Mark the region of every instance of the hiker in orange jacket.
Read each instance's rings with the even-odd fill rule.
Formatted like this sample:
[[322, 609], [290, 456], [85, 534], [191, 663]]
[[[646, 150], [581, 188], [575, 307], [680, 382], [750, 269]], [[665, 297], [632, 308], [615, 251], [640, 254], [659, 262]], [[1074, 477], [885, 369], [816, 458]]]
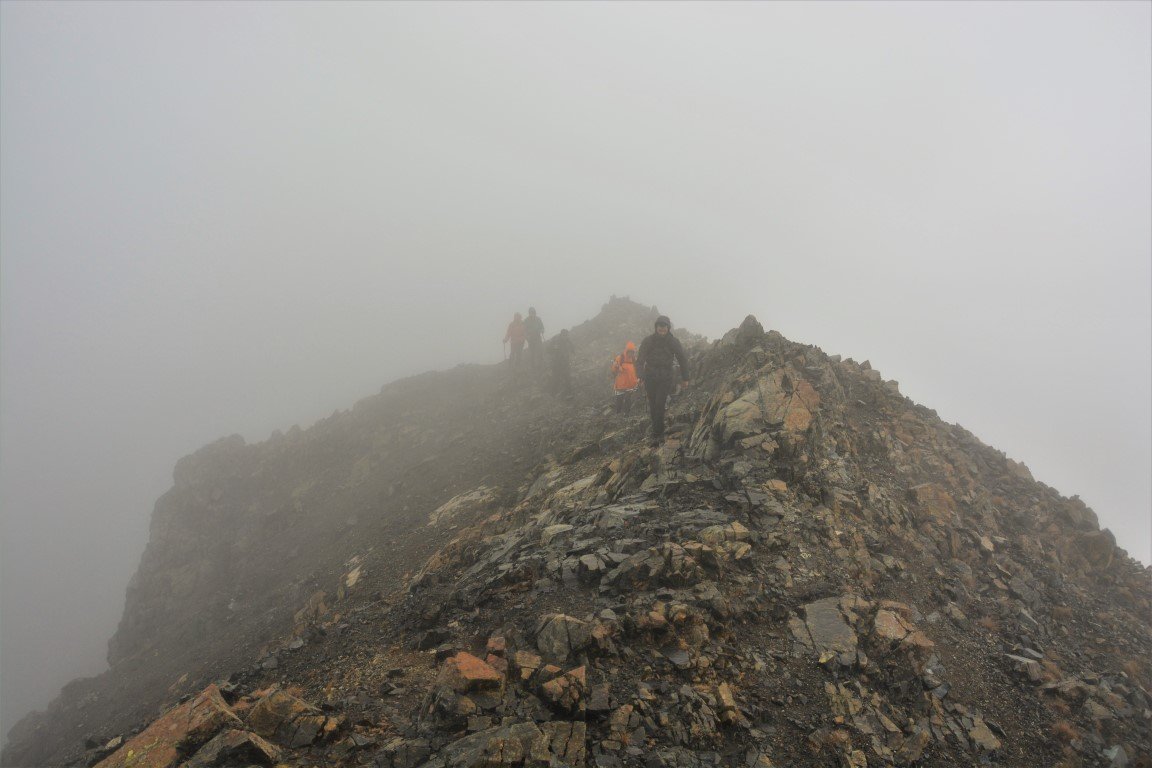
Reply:
[[515, 313], [513, 318], [508, 327], [506, 335], [504, 339], [504, 343], [511, 343], [509, 360], [511, 369], [517, 369], [520, 365], [522, 352], [526, 339], [526, 331], [524, 322], [520, 313]]
[[633, 398], [639, 384], [635, 366], [636, 354], [636, 347], [633, 342], [628, 341], [624, 352], [616, 356], [612, 365], [612, 371], [615, 375], [614, 387], [615, 395], [614, 400], [616, 413], [626, 415], [630, 413]]

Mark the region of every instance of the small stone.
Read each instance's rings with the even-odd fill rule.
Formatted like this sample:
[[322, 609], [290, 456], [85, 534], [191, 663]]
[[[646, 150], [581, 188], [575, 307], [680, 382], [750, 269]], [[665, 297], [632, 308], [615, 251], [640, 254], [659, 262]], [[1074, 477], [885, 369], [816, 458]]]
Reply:
[[539, 669], [542, 664], [542, 660], [539, 655], [525, 651], [518, 651], [513, 654], [512, 660], [512, 664], [515, 669], [519, 670], [521, 680], [528, 680]]
[[896, 756], [898, 763], [902, 765], [910, 765], [915, 763], [919, 760], [923, 753], [925, 748], [932, 742], [932, 736], [928, 731], [923, 729], [917, 729], [915, 733], [905, 739]]
[[586, 677], [585, 668], [581, 666], [551, 680], [544, 684], [541, 688], [541, 692], [545, 700], [549, 702], [554, 706], [564, 711], [577, 714], [584, 712], [584, 693], [586, 689]]
[[1033, 682], [1040, 682], [1043, 678], [1043, 668], [1036, 660], [1012, 654], [1004, 654], [1013, 664], [1013, 669], [1018, 673], [1026, 677]]
[[882, 639], [894, 642], [901, 642], [910, 634], [911, 628], [895, 613], [889, 610], [883, 609], [877, 612], [873, 625], [873, 634]]
[[670, 646], [661, 649], [661, 653], [674, 665], [679, 669], [689, 669], [691, 666], [691, 656], [687, 651], [674, 646]]
[[634, 710], [633, 706], [629, 704], [625, 704], [613, 711], [609, 717], [609, 739], [626, 746], [629, 743], [631, 731], [630, 723]]
[[610, 707], [610, 685], [606, 683], [593, 686], [587, 706], [588, 711], [599, 712], [609, 711]]
[[1001, 748], [1001, 742], [992, 732], [986, 724], [981, 720], [977, 719], [975, 725], [968, 732], [969, 737], [977, 747], [985, 751], [994, 751]]
[[[855, 632], [847, 624], [839, 608], [840, 598], [827, 598], [804, 606], [806, 618], [804, 625], [811, 639], [812, 647], [821, 655], [843, 656], [854, 659], [857, 647], [857, 638]], [[801, 630], [797, 627], [793, 627], [794, 635]]]
[[586, 764], [586, 724], [582, 722], [555, 721], [541, 724], [540, 728], [549, 741], [548, 750], [563, 764], [574, 766], [581, 766]]
[[485, 662], [499, 673], [502, 677], [507, 674], [509, 665], [507, 659], [501, 656], [490, 654], [485, 658]]
[[1113, 718], [1112, 712], [1106, 707], [1094, 700], [1090, 699], [1083, 705], [1083, 711], [1094, 720], [1098, 721]]
[[1116, 745], [1104, 751], [1104, 757], [1110, 761], [1109, 768], [1126, 768], [1129, 764], [1129, 759], [1126, 751], [1121, 745]]

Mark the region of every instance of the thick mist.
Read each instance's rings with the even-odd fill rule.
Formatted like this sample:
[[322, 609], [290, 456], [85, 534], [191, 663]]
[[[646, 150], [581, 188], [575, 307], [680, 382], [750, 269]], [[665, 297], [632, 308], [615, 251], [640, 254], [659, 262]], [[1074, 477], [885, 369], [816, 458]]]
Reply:
[[231, 432], [253, 441], [345, 408], [394, 378], [466, 362], [496, 362], [511, 313], [537, 306], [549, 335], [589, 318], [612, 293], [657, 305], [679, 325], [715, 338], [753, 312], [767, 329], [873, 365], [911, 397], [1028, 465], [1039, 480], [1086, 501], [1134, 557], [1152, 559], [1152, 7], [1145, 3], [491, 4], [0, 4], [0, 568], [0, 730], [48, 702], [71, 677], [98, 673], [147, 537], [151, 505], [169, 486], [176, 459]]

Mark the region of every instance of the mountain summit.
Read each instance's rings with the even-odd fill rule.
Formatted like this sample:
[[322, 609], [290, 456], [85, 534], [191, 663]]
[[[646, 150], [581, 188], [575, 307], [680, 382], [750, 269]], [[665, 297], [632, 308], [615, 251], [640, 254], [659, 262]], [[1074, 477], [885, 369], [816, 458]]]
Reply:
[[554, 398], [542, 377], [510, 376], [506, 365], [468, 366], [402, 380], [312, 426], [248, 446], [238, 435], [215, 442], [176, 464], [173, 488], [156, 503], [148, 545], [109, 649], [109, 672], [68, 685], [47, 712], [28, 716], [12, 730], [4, 766], [87, 765], [159, 768], [248, 765], [467, 768], [483, 766], [843, 766], [1152, 766], [1152, 646], [1149, 572], [1127, 556], [1084, 504], [1034, 480], [1026, 468], [905, 397], [872, 367], [788, 341], [750, 317], [715, 343], [676, 329], [691, 358], [692, 383], [669, 407], [669, 439], [650, 448], [642, 406], [626, 418], [611, 413], [611, 356], [650, 333], [657, 309], [614, 297], [595, 318], [573, 329], [575, 399]]

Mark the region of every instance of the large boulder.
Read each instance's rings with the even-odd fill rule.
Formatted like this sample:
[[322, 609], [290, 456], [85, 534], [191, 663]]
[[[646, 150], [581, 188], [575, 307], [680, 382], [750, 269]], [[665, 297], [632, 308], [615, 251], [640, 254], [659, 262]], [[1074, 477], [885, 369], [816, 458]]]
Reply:
[[503, 675], [486, 662], [467, 652], [460, 652], [445, 661], [439, 677], [440, 684], [449, 686], [459, 694], [477, 690], [498, 689], [504, 681]]
[[318, 708], [282, 690], [274, 690], [259, 700], [248, 713], [247, 722], [248, 728], [261, 736], [290, 747], [306, 746], [321, 738], [329, 736], [339, 727], [339, 719], [324, 716]]
[[196, 753], [182, 768], [208, 768], [225, 765], [273, 765], [279, 761], [282, 753], [279, 747], [250, 732], [233, 729], [229, 729], [220, 733], [200, 749]]
[[551, 753], [551, 738], [532, 722], [523, 722], [512, 725], [496, 727], [478, 732], [445, 746], [433, 759], [424, 764], [424, 768], [494, 768], [498, 766], [549, 765]]
[[182, 762], [187, 754], [194, 752], [207, 742], [224, 727], [240, 729], [244, 725], [224, 700], [217, 685], [210, 685], [193, 699], [169, 711], [113, 754], [97, 764], [97, 768], [172, 768]]
[[855, 632], [845, 619], [840, 607], [841, 598], [826, 598], [804, 606], [804, 618], [794, 617], [790, 622], [790, 628], [794, 639], [798, 646], [822, 658], [837, 658], [843, 666], [850, 666], [856, 662], [858, 641]]
[[588, 645], [592, 637], [592, 625], [579, 619], [562, 614], [552, 614], [544, 617], [540, 622], [536, 639], [537, 647], [546, 658], [561, 661], [567, 658], [570, 654], [579, 650]]
[[791, 369], [778, 369], [766, 372], [754, 381], [751, 386], [718, 409], [711, 425], [711, 438], [723, 446], [731, 445], [738, 440], [766, 432], [780, 432], [794, 439], [806, 433], [821, 402], [821, 396], [808, 381]]

